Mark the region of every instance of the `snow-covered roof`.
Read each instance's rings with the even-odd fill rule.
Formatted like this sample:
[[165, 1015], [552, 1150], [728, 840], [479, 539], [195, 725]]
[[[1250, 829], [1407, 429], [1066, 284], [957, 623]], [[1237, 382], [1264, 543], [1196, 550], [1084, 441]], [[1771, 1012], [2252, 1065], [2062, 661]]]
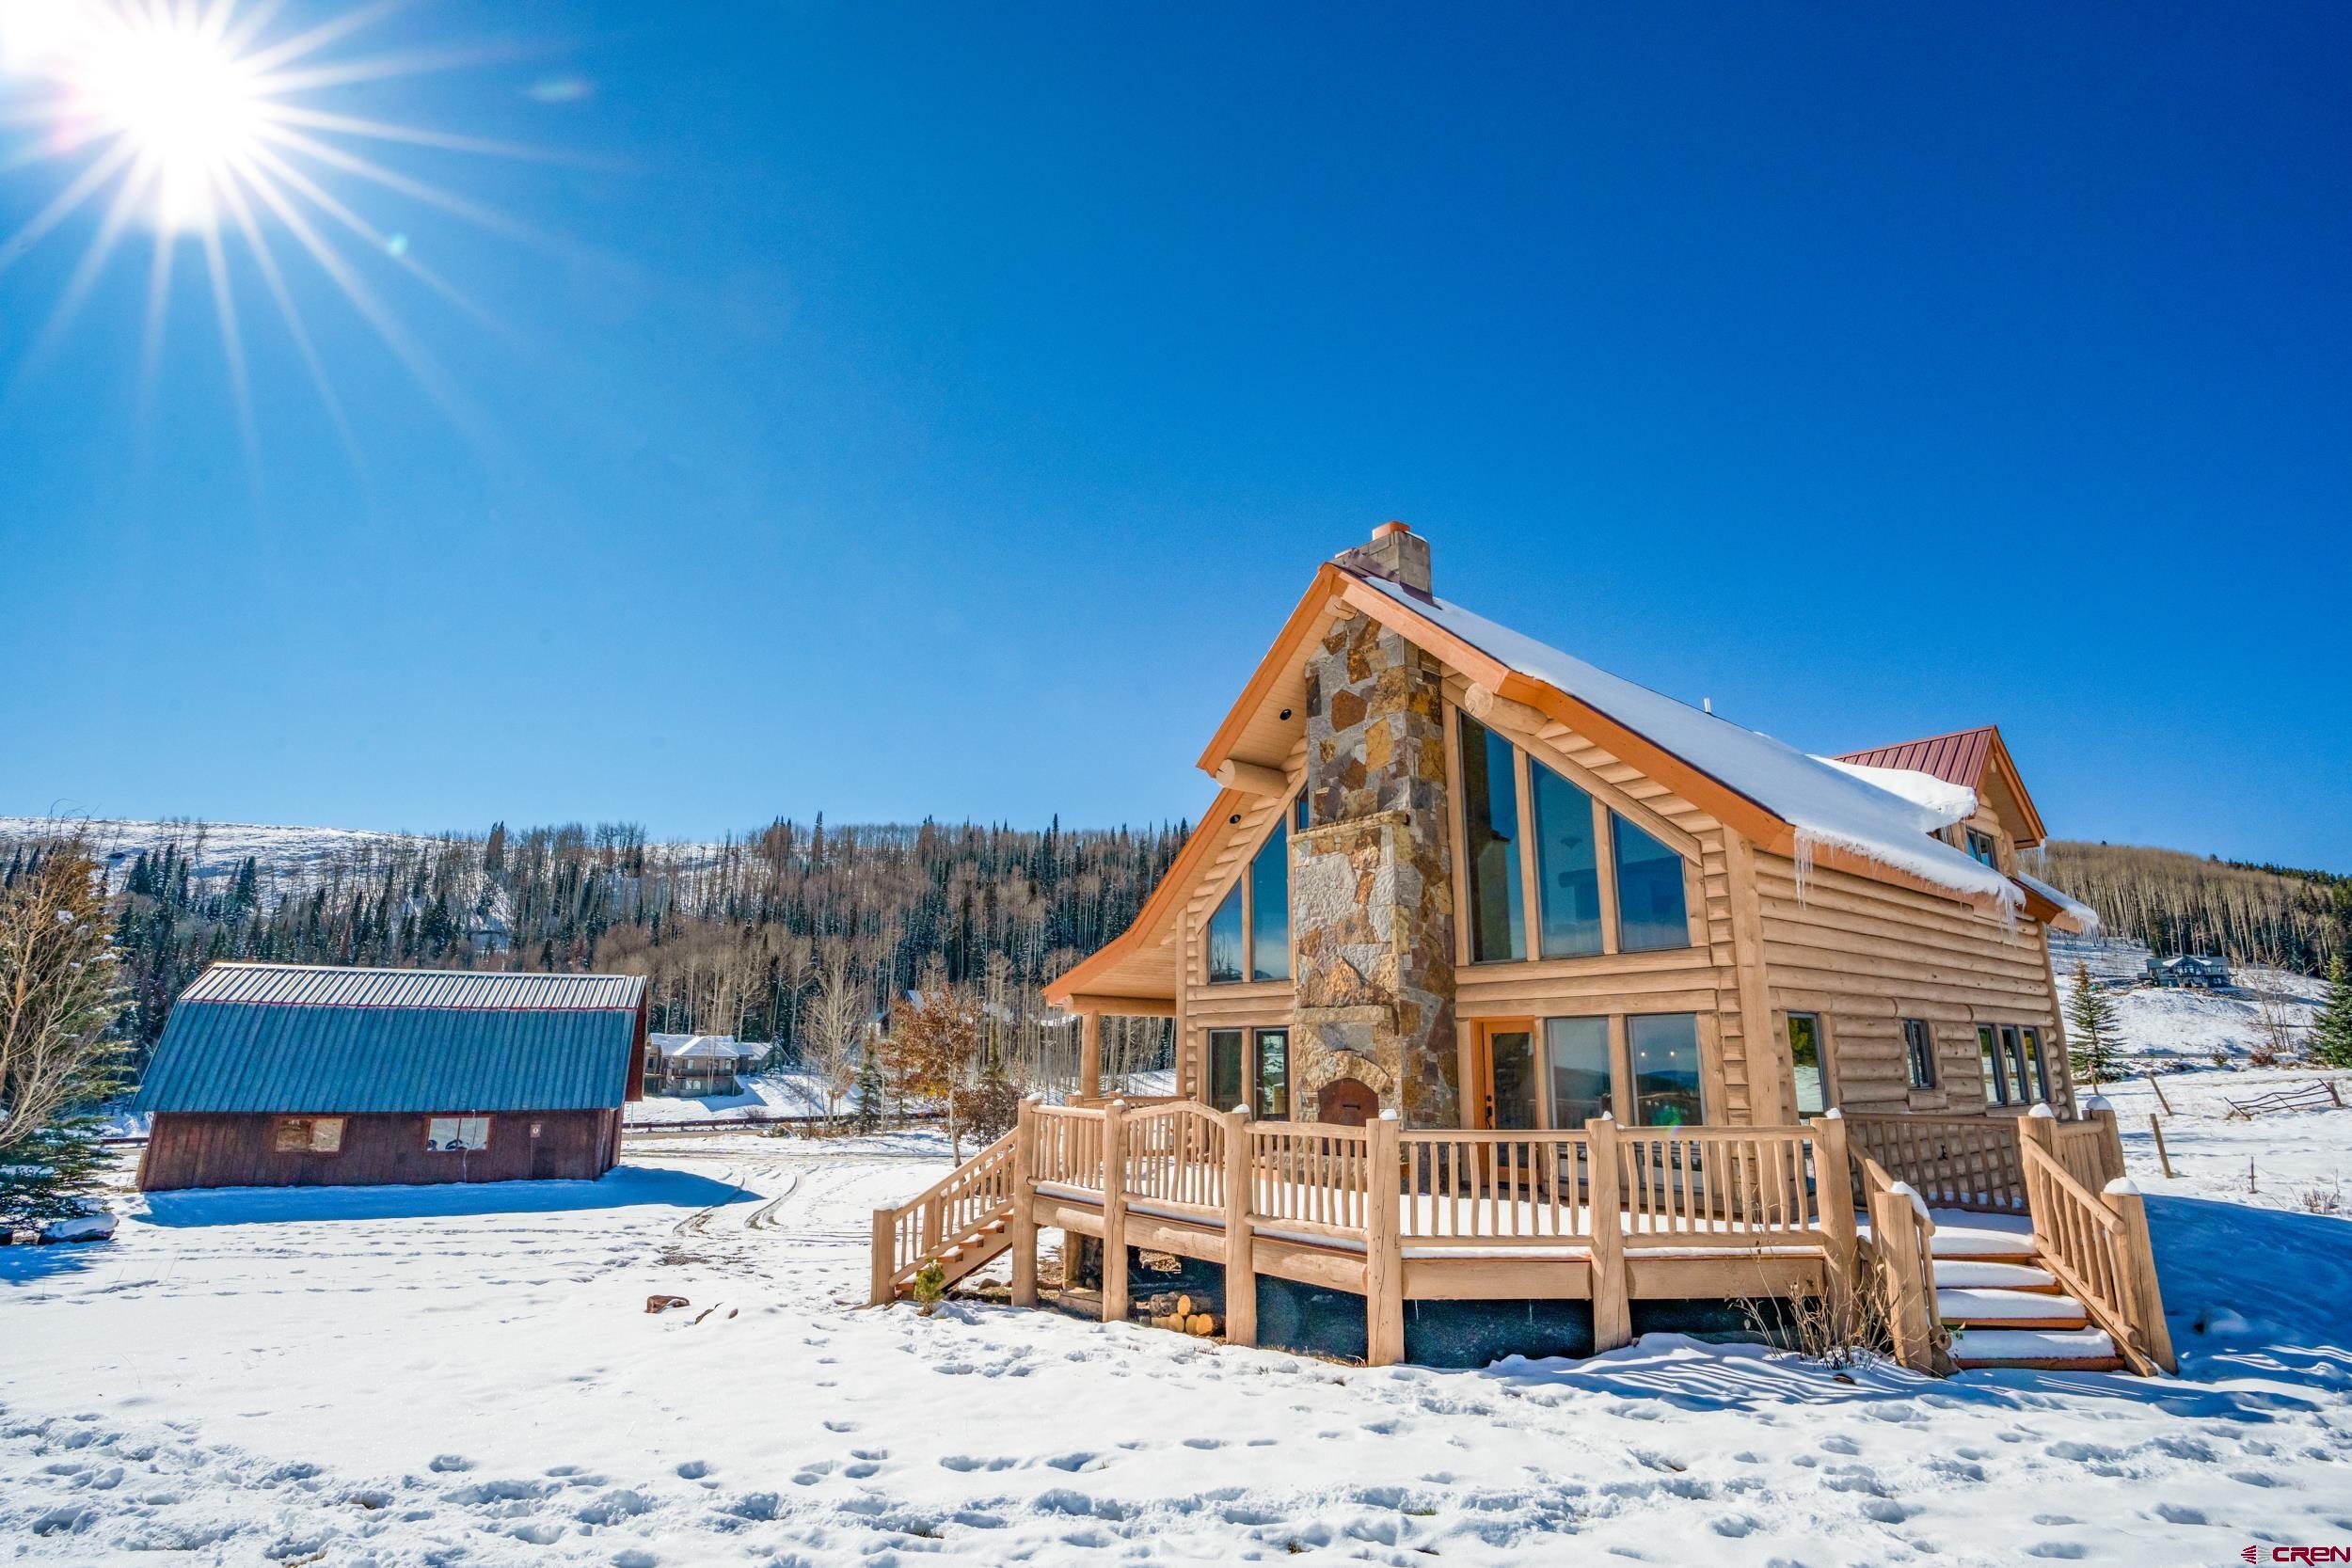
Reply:
[[2022, 897], [2008, 877], [1931, 836], [1950, 820], [1940, 812], [1875, 784], [1772, 738], [1625, 680], [1452, 603], [1375, 576], [1358, 574], [1360, 580], [1492, 657], [1519, 674], [1546, 684], [1604, 714], [1771, 812], [1795, 829], [1800, 860], [1814, 847], [1828, 846], [1957, 893], [2015, 906]]
[[1979, 804], [1974, 788], [1951, 783], [1921, 770], [1850, 763], [1837, 758], [1816, 756], [1815, 760], [1879, 787], [1940, 815], [1946, 826], [1966, 820], [1975, 815]]
[[2097, 936], [2103, 932], [2103, 925], [2094, 909], [2074, 899], [2048, 883], [2020, 871], [2015, 879], [2029, 889], [2055, 903], [2077, 923], [2079, 935]]
[[649, 1044], [660, 1057], [672, 1060], [727, 1060], [762, 1054], [766, 1047], [739, 1042], [733, 1037], [683, 1034], [653, 1033], [648, 1036]]

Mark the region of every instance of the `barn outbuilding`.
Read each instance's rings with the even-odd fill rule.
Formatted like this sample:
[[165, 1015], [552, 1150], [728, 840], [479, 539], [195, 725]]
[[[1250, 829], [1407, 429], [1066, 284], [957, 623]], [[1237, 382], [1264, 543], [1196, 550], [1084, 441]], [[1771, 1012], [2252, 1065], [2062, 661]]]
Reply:
[[597, 1178], [616, 1163], [624, 1101], [641, 1099], [647, 1038], [644, 982], [642, 976], [454, 972], [225, 963], [210, 967], [174, 1006], [135, 1104], [153, 1117], [138, 1181], [144, 1191], [201, 1187], [429, 1183]]

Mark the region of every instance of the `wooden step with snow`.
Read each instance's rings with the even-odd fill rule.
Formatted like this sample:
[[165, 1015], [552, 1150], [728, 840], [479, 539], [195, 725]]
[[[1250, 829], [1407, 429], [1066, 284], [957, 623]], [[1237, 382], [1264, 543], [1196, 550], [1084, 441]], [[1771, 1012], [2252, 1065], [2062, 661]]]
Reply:
[[1990, 1289], [2055, 1293], [2059, 1290], [2054, 1275], [2037, 1264], [1977, 1259], [1938, 1259], [1934, 1275], [1939, 1288], [1961, 1289]]
[[2106, 1332], [2093, 1328], [2064, 1330], [2028, 1330], [2010, 1328], [1968, 1328], [1955, 1334], [1950, 1352], [1953, 1364], [1958, 1370], [2019, 1369], [2056, 1370], [2122, 1370], [2125, 1365]]
[[2066, 1294], [2001, 1289], [1944, 1288], [1939, 1271], [1937, 1296], [1938, 1315], [1946, 1324], [2016, 1329], [2071, 1330], [2086, 1326], [2090, 1319], [2080, 1302]]
[[1932, 1216], [1936, 1227], [1932, 1239], [1932, 1254], [1939, 1263], [1946, 1259], [2033, 1259], [2038, 1253], [2029, 1220], [2023, 1216], [1984, 1214], [1942, 1210]]

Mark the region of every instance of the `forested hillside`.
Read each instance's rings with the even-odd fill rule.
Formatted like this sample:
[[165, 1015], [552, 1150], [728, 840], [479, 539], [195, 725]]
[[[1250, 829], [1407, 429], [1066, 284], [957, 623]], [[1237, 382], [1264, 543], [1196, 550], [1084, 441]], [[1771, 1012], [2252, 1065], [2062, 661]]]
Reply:
[[[874, 1016], [894, 994], [941, 979], [979, 991], [994, 1052], [1037, 1062], [1074, 1032], [1043, 1011], [1040, 984], [1124, 928], [1184, 842], [1184, 825], [1075, 832], [958, 825], [827, 827], [820, 816], [810, 826], [781, 819], [753, 836], [713, 844], [655, 844], [633, 825], [565, 826], [435, 837], [236, 831], [242, 857], [222, 857], [207, 829], [196, 824], [93, 824], [81, 829], [118, 889], [118, 944], [136, 1006], [130, 1024], [136, 1061], [151, 1049], [178, 993], [209, 963], [229, 958], [370, 965], [638, 973], [649, 976], [655, 1028], [772, 1040], [786, 1058], [820, 1018], [840, 1028]], [[39, 836], [19, 822], [13, 846], [0, 839], [0, 877], [23, 876]]]
[[2352, 878], [2329, 873], [2211, 860], [2173, 850], [2060, 840], [2027, 857], [2026, 869], [2096, 909], [2109, 934], [2141, 942], [2158, 953], [2205, 953], [2317, 974], [2337, 951], [2352, 951]]

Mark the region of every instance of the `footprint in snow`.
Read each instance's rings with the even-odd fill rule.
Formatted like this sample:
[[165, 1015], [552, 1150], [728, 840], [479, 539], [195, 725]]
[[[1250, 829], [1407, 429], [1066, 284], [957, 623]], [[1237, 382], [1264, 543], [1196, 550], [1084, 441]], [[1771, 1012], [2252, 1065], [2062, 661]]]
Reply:
[[463, 1455], [446, 1453], [436, 1456], [430, 1463], [429, 1468], [433, 1471], [443, 1473], [462, 1472], [472, 1468], [474, 1462]]
[[708, 1475], [710, 1467], [707, 1462], [699, 1460], [691, 1460], [679, 1464], [675, 1468], [675, 1473], [679, 1478], [691, 1481], [700, 1480]]

